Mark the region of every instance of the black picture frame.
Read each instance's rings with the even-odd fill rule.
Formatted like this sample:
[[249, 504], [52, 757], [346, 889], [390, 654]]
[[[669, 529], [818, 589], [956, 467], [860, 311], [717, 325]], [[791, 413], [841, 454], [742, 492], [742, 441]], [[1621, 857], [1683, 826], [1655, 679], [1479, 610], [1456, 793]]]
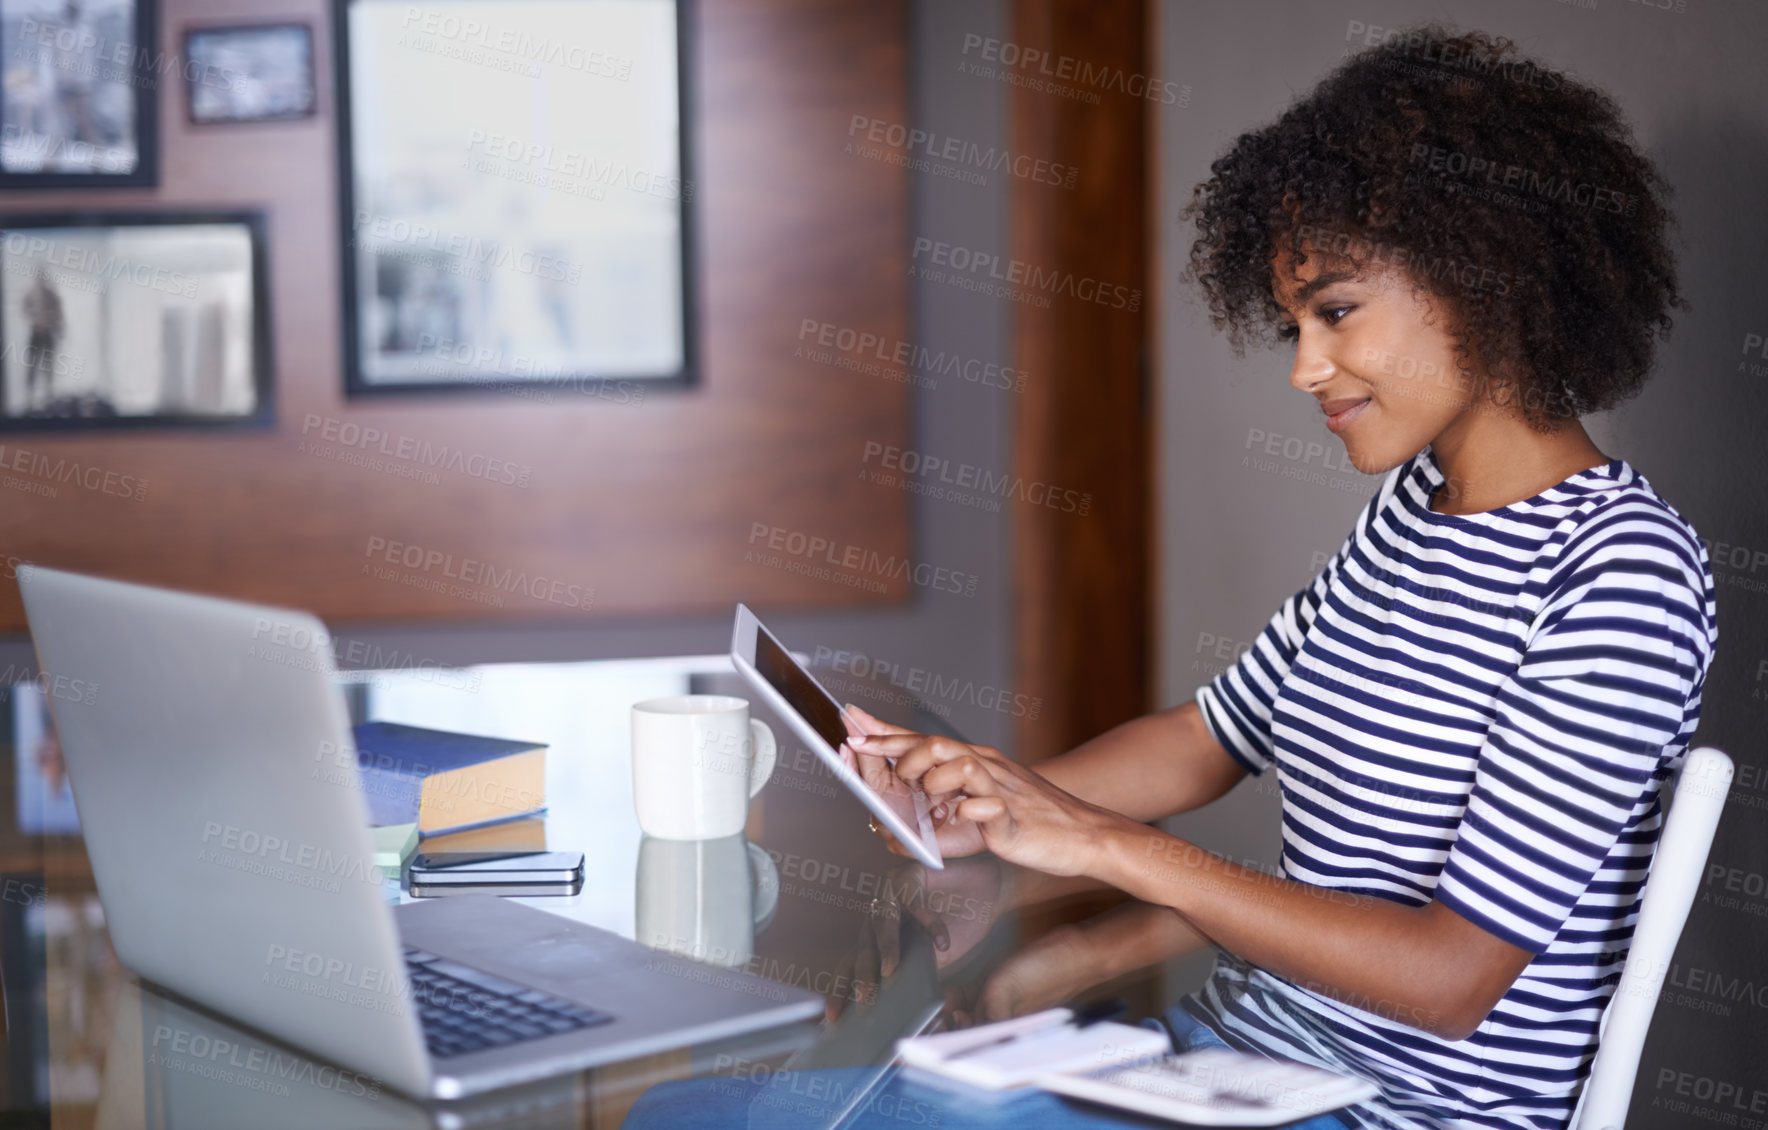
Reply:
[[[212, 431], [271, 427], [275, 419], [273, 359], [267, 259], [268, 229], [264, 211], [256, 209], [184, 209], [146, 212], [0, 213], [0, 433], [173, 428]], [[117, 351], [133, 358], [158, 355], [162, 367], [156, 381], [162, 396], [169, 391], [168, 358], [180, 362], [177, 396], [169, 396], [165, 411], [105, 413], [94, 399], [55, 395], [57, 382], [70, 375], [83, 381], [87, 352], [108, 367], [115, 321], [126, 320], [137, 326], [159, 314], [158, 349], [134, 343]], [[210, 233], [180, 233], [181, 256], [199, 253], [198, 235], [218, 236], [228, 230], [249, 257], [244, 285], [251, 305], [240, 328], [238, 314], [213, 301], [199, 306], [204, 278], [216, 285], [241, 269], [234, 266], [202, 273], [183, 260], [169, 264], [141, 251], [91, 248], [71, 232], [153, 231], [173, 227], [221, 229]], [[22, 332], [21, 319], [33, 318], [25, 298], [38, 283], [45, 263], [62, 272], [58, 288], [95, 295], [94, 336], [103, 340], [84, 353], [62, 350], [57, 338], [68, 333], [64, 302], [57, 301], [55, 333]], [[231, 411], [192, 411], [193, 389], [237, 399], [249, 388], [249, 404]], [[205, 361], [244, 349], [248, 371], [238, 379], [196, 361], [206, 346]], [[193, 300], [176, 336], [167, 332], [167, 310], [179, 307], [165, 298]], [[50, 394], [40, 411], [29, 406], [38, 372], [46, 368]], [[19, 402], [17, 368], [24, 365], [24, 408]], [[119, 293], [137, 297], [134, 305], [115, 301]], [[135, 291], [112, 291], [112, 286], [133, 286]], [[65, 359], [80, 358], [78, 370]]]
[[[497, 375], [485, 380], [375, 380], [364, 373], [357, 218], [354, 102], [351, 90], [353, 44], [349, 26], [349, 10], [361, 4], [409, 4], [404, 0], [330, 0], [334, 62], [341, 278], [343, 370], [347, 398], [413, 395], [472, 396], [549, 394], [559, 392], [621, 403], [637, 403], [649, 391], [686, 391], [699, 384], [700, 354], [697, 194], [695, 190], [694, 61], [696, 0], [671, 0], [675, 13], [677, 124], [676, 163], [682, 189], [679, 196], [680, 364], [672, 374], [639, 376], [617, 372]], [[479, 0], [486, 8], [494, 8], [498, 0]]]
[[[314, 60], [313, 28], [308, 22], [284, 20], [259, 23], [193, 24], [185, 26], [182, 33], [186, 83], [185, 92], [186, 119], [193, 126], [224, 126], [312, 120], [318, 113], [318, 83]], [[216, 63], [210, 55], [214, 48], [202, 45], [205, 40], [247, 40], [280, 35], [291, 35], [300, 43], [302, 57], [296, 70], [304, 85], [304, 100], [291, 108], [258, 113], [240, 112], [206, 115], [198, 110], [202, 103], [212, 100], [214, 89], [244, 82], [244, 76], [229, 76], [227, 68]]]
[[[94, 143], [77, 138], [71, 140], [43, 130], [44, 104], [57, 93], [65, 116], [69, 92], [16, 89], [0, 83], [0, 190], [73, 189], [157, 186], [159, 169], [158, 90], [170, 71], [160, 65], [157, 0], [108, 0], [91, 13], [92, 26], [66, 30], [38, 18], [36, 12], [66, 11], [56, 0], [0, 0], [0, 69], [8, 74], [29, 72], [18, 66], [22, 57], [36, 52], [51, 72], [75, 74], [88, 88], [73, 95], [89, 132], [95, 129], [90, 114], [116, 113], [120, 104], [128, 105], [135, 148], [134, 166], [116, 171], [26, 167], [18, 158], [18, 150], [64, 154], [77, 165], [78, 146]], [[112, 7], [127, 8], [121, 19], [113, 17]], [[127, 27], [134, 40], [128, 43], [119, 28]], [[36, 128], [24, 123], [35, 116]]]

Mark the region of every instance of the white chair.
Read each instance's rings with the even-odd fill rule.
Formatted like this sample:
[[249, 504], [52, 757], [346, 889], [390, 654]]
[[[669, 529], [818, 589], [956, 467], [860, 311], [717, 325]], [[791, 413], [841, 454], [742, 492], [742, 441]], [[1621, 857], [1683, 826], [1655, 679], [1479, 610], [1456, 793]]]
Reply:
[[1717, 749], [1705, 747], [1689, 752], [1677, 778], [1666, 821], [1653, 860], [1623, 977], [1601, 1019], [1597, 1051], [1569, 1130], [1620, 1130], [1624, 1125], [1648, 1028], [1695, 894], [1735, 771], [1731, 759]]

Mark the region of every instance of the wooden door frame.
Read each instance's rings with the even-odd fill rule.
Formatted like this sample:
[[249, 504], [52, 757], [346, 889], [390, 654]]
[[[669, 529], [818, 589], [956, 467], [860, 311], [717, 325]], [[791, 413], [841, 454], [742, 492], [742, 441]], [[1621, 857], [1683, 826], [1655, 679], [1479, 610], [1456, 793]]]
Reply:
[[[1149, 710], [1152, 695], [1154, 538], [1150, 370], [1152, 276], [1153, 100], [1133, 93], [1155, 82], [1154, 14], [1145, 0], [1014, 0], [1010, 35], [1020, 60], [1039, 50], [1039, 63], [1024, 65], [1011, 97], [1011, 151], [1068, 165], [1075, 173], [1072, 189], [1018, 180], [1012, 193], [1011, 255], [1031, 270], [1052, 278], [1047, 308], [1025, 302], [1016, 307], [1013, 334], [1015, 365], [1030, 376], [1014, 417], [1014, 471], [1024, 481], [1091, 497], [1082, 514], [1051, 506], [1024, 508], [1013, 526], [1015, 677], [1022, 692], [1041, 702], [1039, 717], [1016, 720], [1015, 753], [1029, 763], [1053, 756]], [[1109, 288], [1110, 300], [1086, 298]]]

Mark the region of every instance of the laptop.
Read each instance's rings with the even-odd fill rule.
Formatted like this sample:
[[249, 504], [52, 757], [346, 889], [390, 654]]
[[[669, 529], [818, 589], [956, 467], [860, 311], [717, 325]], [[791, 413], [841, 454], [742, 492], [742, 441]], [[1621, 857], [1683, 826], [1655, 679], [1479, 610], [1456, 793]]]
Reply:
[[143, 978], [244, 1024], [418, 1098], [448, 1099], [823, 1016], [821, 996], [734, 970], [704, 966], [539, 909], [490, 896], [461, 895], [390, 907], [374, 859], [368, 812], [355, 766], [346, 706], [333, 674], [328, 634], [311, 614], [99, 579], [36, 566], [19, 566], [18, 581], [113, 946], [123, 964]]

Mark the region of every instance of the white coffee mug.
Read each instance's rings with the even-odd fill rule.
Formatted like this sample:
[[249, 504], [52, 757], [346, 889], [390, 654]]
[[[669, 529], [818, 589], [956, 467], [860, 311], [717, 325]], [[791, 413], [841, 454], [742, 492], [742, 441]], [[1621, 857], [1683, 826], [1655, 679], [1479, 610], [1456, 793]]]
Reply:
[[640, 844], [636, 883], [636, 939], [643, 944], [711, 964], [733, 968], [745, 965], [753, 958], [754, 936], [768, 924], [777, 908], [780, 890], [778, 870], [766, 852], [739, 834], [725, 838], [690, 842], [645, 837]]
[[640, 828], [650, 836], [673, 840], [712, 840], [737, 834], [746, 824], [749, 801], [771, 776], [778, 747], [769, 726], [749, 716], [749, 702], [739, 697], [720, 695], [678, 695], [638, 702], [631, 709], [634, 798]]

